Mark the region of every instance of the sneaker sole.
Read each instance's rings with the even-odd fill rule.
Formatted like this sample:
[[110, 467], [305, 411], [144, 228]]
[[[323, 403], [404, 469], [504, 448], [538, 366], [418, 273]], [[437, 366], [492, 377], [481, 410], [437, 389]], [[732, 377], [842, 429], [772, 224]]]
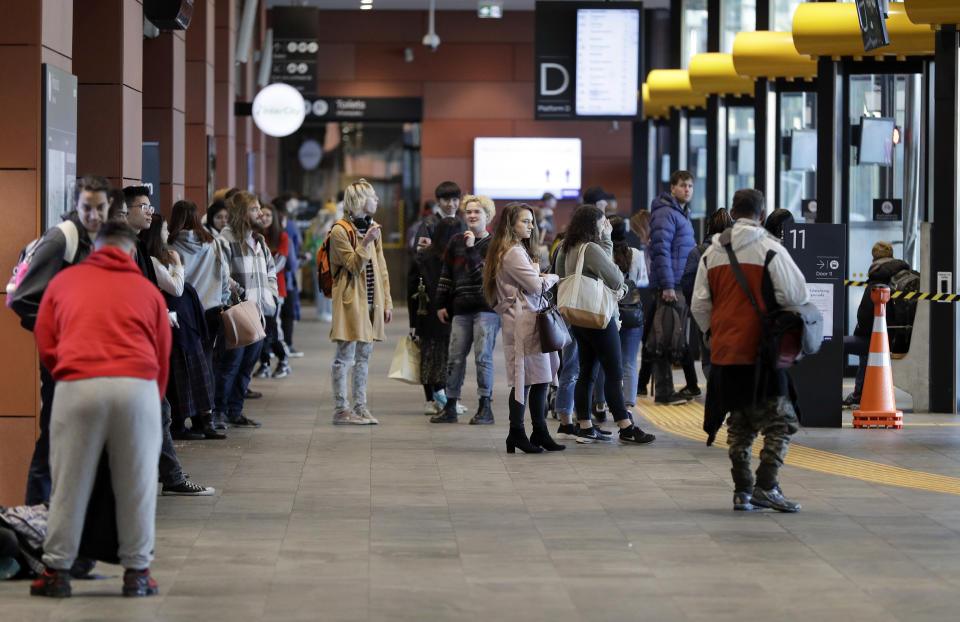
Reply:
[[366, 421], [333, 421], [332, 423], [335, 425], [371, 425], [372, 422]]
[[655, 441], [657, 437], [652, 437], [648, 440], [643, 440], [639, 441], [632, 439], [628, 439], [620, 438], [618, 439], [621, 444], [632, 445], [642, 445], [649, 444]]
[[576, 437], [576, 442], [582, 444], [605, 443], [609, 443], [614, 442], [612, 438], [608, 436], [600, 438], [581, 437]]
[[799, 505], [795, 508], [783, 508], [775, 506], [766, 502], [757, 500], [751, 499], [751, 503], [755, 508], [760, 509], [766, 508], [767, 509], [771, 509], [783, 513], [795, 513], [799, 512], [803, 507]]
[[212, 489], [199, 492], [185, 492], [165, 491], [161, 490], [161, 496], [214, 496], [216, 491]]
[[476, 421], [472, 419], [469, 422], [470, 425], [492, 425], [495, 423], [494, 420], [482, 420]]
[[49, 592], [44, 588], [35, 588], [31, 585], [30, 592], [31, 596], [40, 596], [52, 598], [67, 598], [71, 597], [71, 591], [68, 589]]
[[123, 588], [122, 592], [123, 596], [128, 597], [138, 597], [153, 596], [158, 594], [158, 588], [153, 588], [133, 589]]
[[762, 509], [753, 505], [735, 505], [733, 508], [734, 511], [747, 512], [753, 512]]

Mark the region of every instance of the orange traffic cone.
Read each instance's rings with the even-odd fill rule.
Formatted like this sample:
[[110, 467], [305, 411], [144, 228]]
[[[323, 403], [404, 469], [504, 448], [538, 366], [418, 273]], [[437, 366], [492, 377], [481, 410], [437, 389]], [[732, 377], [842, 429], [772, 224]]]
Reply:
[[885, 305], [890, 299], [890, 289], [886, 286], [872, 286], [871, 291], [871, 298], [875, 306], [874, 324], [869, 351], [868, 360], [859, 409], [854, 412], [853, 427], [858, 428], [902, 428], [902, 411], [896, 409], [885, 314]]

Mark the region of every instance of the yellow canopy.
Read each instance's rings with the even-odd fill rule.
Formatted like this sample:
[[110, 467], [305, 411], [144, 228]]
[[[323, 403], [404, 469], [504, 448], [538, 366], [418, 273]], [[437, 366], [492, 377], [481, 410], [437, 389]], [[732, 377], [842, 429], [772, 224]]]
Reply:
[[648, 75], [647, 82], [650, 98], [658, 105], [673, 108], [687, 107], [691, 108], [706, 107], [706, 95], [694, 92], [690, 84], [689, 74], [687, 70], [671, 69], [652, 70]]
[[823, 2], [806, 2], [799, 5], [794, 15], [792, 34], [797, 51], [814, 57], [825, 56], [837, 57], [844, 56], [893, 56], [934, 55], [935, 34], [930, 28], [912, 23], [908, 17], [903, 3], [891, 2], [889, 6], [889, 17], [886, 22], [890, 45], [869, 52], [865, 52], [855, 3]]
[[650, 96], [649, 88], [647, 83], [643, 83], [641, 88], [643, 103], [643, 115], [645, 119], [669, 117], [670, 113], [669, 107], [663, 106], [658, 102], [654, 102]]
[[754, 91], [754, 83], [753, 79], [741, 76], [735, 68], [733, 55], [722, 53], [702, 53], [694, 56], [691, 60], [689, 66], [689, 79], [692, 90], [700, 93], [724, 95], [752, 95]]
[[765, 78], [812, 79], [816, 77], [818, 68], [816, 61], [808, 55], [800, 54], [795, 47], [792, 32], [758, 31], [744, 31], [736, 35], [733, 46], [733, 62], [737, 73], [755, 78]]
[[960, 3], [956, 0], [905, 0], [904, 4], [907, 15], [914, 24], [931, 24], [935, 25], [960, 24]]

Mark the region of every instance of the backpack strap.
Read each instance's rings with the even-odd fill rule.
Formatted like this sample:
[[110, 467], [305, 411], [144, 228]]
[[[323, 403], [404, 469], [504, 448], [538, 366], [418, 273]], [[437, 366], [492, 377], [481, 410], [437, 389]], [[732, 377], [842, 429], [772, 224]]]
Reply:
[[720, 241], [726, 252], [733, 272], [738, 284], [749, 300], [758, 318], [763, 322], [764, 316], [760, 309], [754, 296], [748, 285], [745, 275], [732, 247], [732, 236], [728, 228], [721, 236]]
[[69, 220], [57, 224], [57, 226], [65, 236], [66, 241], [63, 260], [67, 263], [73, 264], [75, 260], [79, 244], [79, 232], [76, 223]]

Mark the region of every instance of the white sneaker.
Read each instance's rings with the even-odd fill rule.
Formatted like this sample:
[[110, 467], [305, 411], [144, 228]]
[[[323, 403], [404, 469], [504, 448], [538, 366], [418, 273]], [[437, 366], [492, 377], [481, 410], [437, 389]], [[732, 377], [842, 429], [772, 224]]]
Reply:
[[318, 320], [321, 322], [327, 323], [331, 323], [332, 321], [332, 314], [328, 313], [323, 313], [318, 316]]
[[442, 411], [443, 409], [437, 401], [425, 401], [423, 409], [423, 414], [429, 416], [435, 415]]
[[338, 425], [368, 425], [373, 422], [367, 420], [353, 411], [348, 409], [336, 410], [333, 416], [333, 424]]
[[359, 406], [354, 408], [354, 413], [366, 422], [367, 424], [374, 425], [378, 424], [379, 422], [370, 412], [365, 406]]
[[458, 414], [462, 414], [466, 413], [468, 409], [467, 408], [463, 403], [458, 401], [456, 408]]

